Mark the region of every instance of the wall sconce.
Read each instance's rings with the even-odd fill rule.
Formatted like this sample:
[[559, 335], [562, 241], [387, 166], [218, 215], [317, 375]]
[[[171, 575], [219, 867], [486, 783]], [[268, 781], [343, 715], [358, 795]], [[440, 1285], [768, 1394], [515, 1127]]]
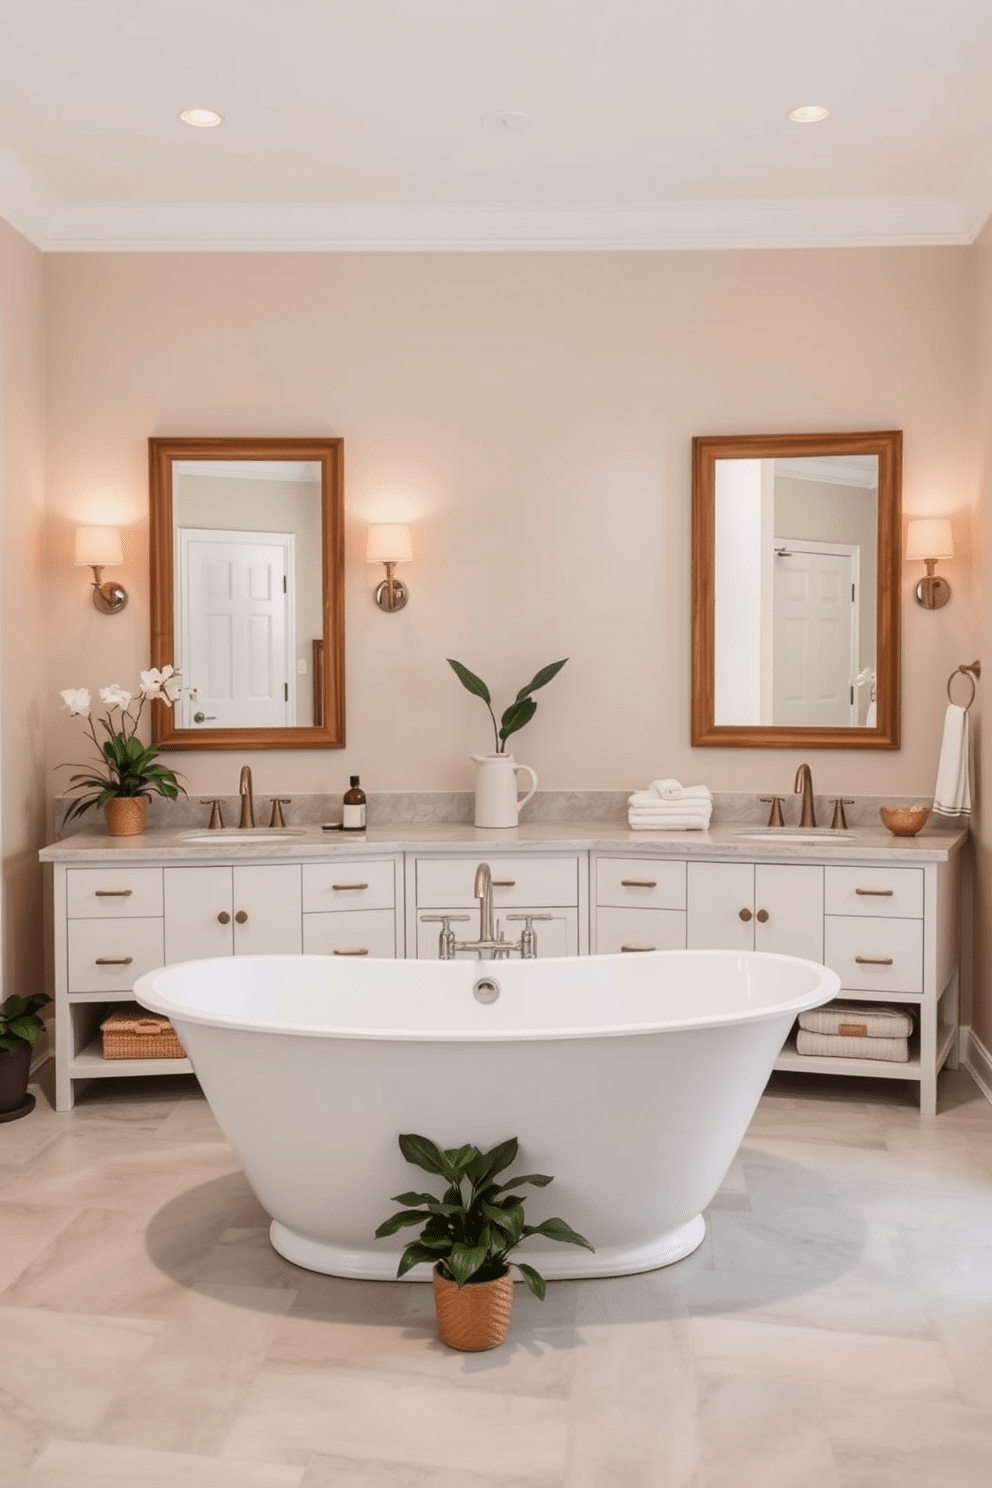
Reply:
[[116, 582], [102, 582], [102, 568], [106, 566], [119, 566], [123, 560], [120, 530], [114, 527], [81, 526], [76, 529], [74, 562], [76, 566], [91, 566], [94, 574], [92, 601], [95, 608], [103, 614], [118, 614], [128, 603], [128, 595], [125, 589]]
[[375, 603], [384, 611], [393, 612], [403, 608], [407, 603], [408, 591], [405, 585], [393, 575], [394, 564], [412, 561], [412, 549], [409, 528], [406, 524], [381, 524], [370, 526], [368, 530], [366, 561], [370, 563], [384, 563], [387, 577], [379, 583], [374, 592]]
[[934, 574], [936, 561], [953, 557], [954, 549], [951, 524], [949, 519], [927, 519], [912, 519], [908, 522], [906, 558], [910, 561], [923, 561], [926, 566], [926, 576], [917, 583], [914, 591], [917, 602], [926, 609], [940, 608], [947, 604], [951, 596], [950, 584], [943, 578]]

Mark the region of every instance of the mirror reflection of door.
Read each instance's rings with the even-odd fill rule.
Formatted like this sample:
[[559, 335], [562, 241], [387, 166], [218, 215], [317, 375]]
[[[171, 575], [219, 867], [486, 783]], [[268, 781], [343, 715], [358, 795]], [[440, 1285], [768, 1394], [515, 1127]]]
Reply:
[[180, 701], [180, 727], [279, 727], [295, 721], [295, 540], [292, 533], [184, 529], [178, 531], [177, 599], [185, 682], [194, 692]]
[[877, 666], [876, 639], [878, 524], [878, 458], [874, 455], [825, 455], [805, 458], [720, 458], [715, 461], [714, 697], [713, 722], [719, 726], [864, 727], [868, 721], [869, 691], [860, 685], [863, 676], [873, 676]]
[[770, 723], [786, 726], [857, 726], [856, 675], [858, 671], [858, 590], [859, 548], [849, 545], [785, 540], [777, 541], [773, 574], [772, 708]]
[[323, 637], [320, 467], [316, 462], [290, 459], [188, 459], [173, 462], [173, 558], [176, 661], [185, 685], [199, 689], [190, 706], [181, 706], [174, 717], [178, 727], [205, 731], [220, 729], [308, 727], [314, 725], [313, 641]]

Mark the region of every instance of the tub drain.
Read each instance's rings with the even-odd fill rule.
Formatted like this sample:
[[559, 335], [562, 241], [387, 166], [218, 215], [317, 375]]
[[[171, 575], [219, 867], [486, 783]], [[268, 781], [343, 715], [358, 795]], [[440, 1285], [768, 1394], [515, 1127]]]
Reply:
[[473, 995], [477, 1001], [483, 1004], [490, 1004], [496, 1001], [500, 995], [500, 985], [494, 978], [484, 977], [477, 980], [473, 988]]

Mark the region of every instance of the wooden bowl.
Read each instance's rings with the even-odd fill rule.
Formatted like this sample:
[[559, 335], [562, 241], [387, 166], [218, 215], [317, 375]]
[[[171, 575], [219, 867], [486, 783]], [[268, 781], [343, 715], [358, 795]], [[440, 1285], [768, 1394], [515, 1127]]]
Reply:
[[922, 829], [930, 814], [931, 806], [895, 806], [895, 807], [879, 807], [879, 815], [883, 824], [894, 836], [914, 836]]

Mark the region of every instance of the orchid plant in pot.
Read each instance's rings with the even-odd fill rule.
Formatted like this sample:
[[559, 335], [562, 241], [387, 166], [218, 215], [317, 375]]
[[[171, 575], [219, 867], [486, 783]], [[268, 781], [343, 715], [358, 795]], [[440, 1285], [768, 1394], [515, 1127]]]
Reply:
[[106, 716], [94, 721], [91, 694], [87, 688], [63, 690], [60, 695], [70, 715], [84, 718], [99, 760], [71, 777], [69, 791], [80, 793], [67, 809], [66, 822], [94, 807], [106, 810], [109, 835], [137, 835], [142, 831], [148, 799], [156, 793], [172, 801], [186, 792], [173, 771], [158, 762], [159, 746], [144, 744], [138, 737], [138, 728], [147, 702], [160, 701], [171, 706], [182, 692], [179, 674], [169, 666], [140, 673], [140, 689], [136, 696], [115, 684], [99, 690], [100, 701], [106, 709]]

